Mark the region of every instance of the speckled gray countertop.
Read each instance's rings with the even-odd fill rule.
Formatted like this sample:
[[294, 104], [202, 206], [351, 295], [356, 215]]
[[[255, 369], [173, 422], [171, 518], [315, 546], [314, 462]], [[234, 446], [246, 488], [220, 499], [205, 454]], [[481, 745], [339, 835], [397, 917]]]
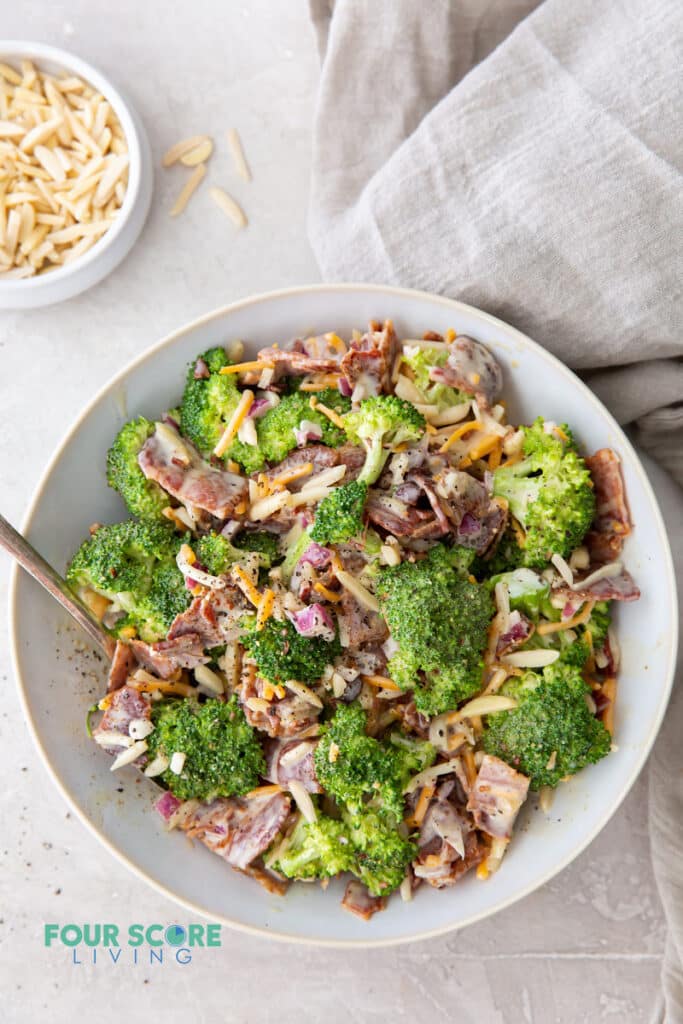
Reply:
[[[498, 916], [449, 937], [382, 951], [337, 952], [271, 944], [223, 929], [221, 949], [207, 951], [190, 965], [72, 964], [65, 951], [43, 948], [45, 922], [174, 922], [178, 911], [113, 860], [67, 809], [35, 753], [19, 709], [5, 636], [0, 642], [0, 678], [5, 696], [0, 706], [0, 985], [3, 1022], [127, 1021], [211, 1022], [446, 1020], [475, 1024], [630, 1024], [648, 1020], [658, 998], [660, 961], [664, 942], [663, 920], [650, 865], [643, 778], [602, 834], [572, 866], [544, 888]], [[39, 1], [4, 6], [4, 36], [40, 40], [72, 49], [126, 86], [147, 126], [158, 167], [160, 154], [176, 139], [202, 131], [223, 139], [227, 127], [238, 126], [254, 172], [252, 185], [236, 180], [224, 144], [210, 162], [210, 178], [234, 192], [250, 216], [249, 230], [237, 235], [204, 191], [195, 196], [184, 216], [174, 221], [167, 215], [182, 178], [157, 169], [152, 212], [139, 243], [121, 268], [96, 289], [63, 305], [32, 313], [0, 313], [0, 473], [3, 513], [18, 524], [49, 455], [84, 402], [126, 362], [164, 334], [201, 313], [250, 293], [319, 279], [305, 235], [311, 121], [317, 82], [317, 58], [304, 0], [254, 0], [250, 2], [122, 0], [114, 6], [104, 0]], [[6, 586], [2, 586], [2, 623], [5, 630]], [[10, 567], [1, 559], [3, 585]]]

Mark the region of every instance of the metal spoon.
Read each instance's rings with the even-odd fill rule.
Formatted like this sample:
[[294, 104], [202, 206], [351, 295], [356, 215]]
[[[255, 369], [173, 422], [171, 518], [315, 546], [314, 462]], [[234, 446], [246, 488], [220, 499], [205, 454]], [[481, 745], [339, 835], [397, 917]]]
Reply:
[[85, 631], [91, 640], [102, 649], [109, 661], [113, 658], [116, 642], [103, 628], [99, 622], [85, 604], [75, 596], [64, 579], [42, 557], [32, 546], [4, 517], [0, 514], [0, 545], [38, 582], [51, 594]]

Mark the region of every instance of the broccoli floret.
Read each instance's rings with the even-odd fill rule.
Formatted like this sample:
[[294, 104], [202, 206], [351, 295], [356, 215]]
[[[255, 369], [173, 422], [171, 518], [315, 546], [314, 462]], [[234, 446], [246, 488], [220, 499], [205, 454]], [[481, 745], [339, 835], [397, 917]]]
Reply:
[[543, 418], [539, 417], [530, 428], [524, 427], [523, 458], [509, 467], [504, 465], [494, 472], [494, 494], [507, 500], [512, 514], [525, 531], [525, 543], [519, 554], [521, 564], [530, 567], [542, 567], [555, 552], [564, 557], [580, 544], [592, 521], [595, 510], [595, 501], [590, 474], [583, 459], [579, 456], [567, 427], [559, 428], [568, 439], [564, 441], [557, 436], [555, 431], [545, 432]]
[[388, 895], [400, 886], [406, 875], [408, 866], [417, 854], [416, 844], [402, 835], [398, 829], [398, 821], [393, 815], [379, 811], [371, 805], [360, 808], [345, 808], [341, 815], [348, 829], [355, 855], [355, 863], [352, 870], [365, 885], [373, 896]]
[[332, 877], [340, 873], [353, 870], [356, 862], [355, 851], [351, 841], [348, 827], [341, 821], [319, 814], [315, 823], [308, 823], [302, 816], [272, 866], [286, 877], [307, 880]]
[[367, 495], [367, 484], [359, 481], [353, 481], [335, 489], [332, 493], [321, 501], [317, 509], [314, 522], [310, 532], [311, 539], [319, 544], [342, 543], [362, 532], [363, 526], [363, 512]]
[[597, 602], [593, 608], [591, 615], [583, 627], [583, 632], [590, 632], [592, 646], [595, 651], [599, 650], [603, 648], [607, 639], [607, 635], [611, 622], [611, 614], [609, 602], [604, 601], [602, 602]]
[[[278, 405], [270, 409], [257, 423], [259, 446], [266, 460], [277, 463], [283, 460], [289, 452], [297, 446], [295, 431], [299, 430], [301, 422], [306, 421], [314, 423], [322, 430], [321, 443], [331, 447], [339, 447], [346, 439], [344, 431], [331, 422], [329, 418], [310, 406], [310, 393], [297, 391], [282, 398]], [[350, 408], [350, 400], [334, 389], [325, 389], [316, 396], [322, 404], [340, 414], [347, 412]]]
[[152, 705], [152, 719], [155, 729], [147, 739], [149, 761], [162, 754], [170, 760], [176, 751], [186, 754], [182, 772], [178, 775], [167, 769], [158, 778], [181, 800], [195, 799], [209, 801], [217, 796], [243, 795], [258, 785], [259, 777], [266, 772], [265, 758], [256, 734], [247, 721], [234, 695], [227, 702], [211, 699], [202, 704], [190, 699], [169, 699]]
[[517, 610], [535, 622], [542, 615], [552, 620], [559, 618], [559, 612], [550, 605], [550, 584], [537, 573], [530, 569], [520, 568], [513, 571], [492, 576], [487, 584], [492, 591], [498, 583], [503, 583], [507, 586], [511, 610]]
[[159, 523], [130, 521], [100, 527], [77, 551], [67, 570], [67, 581], [77, 592], [82, 588], [89, 588], [106, 597], [114, 603], [114, 608], [126, 613], [117, 623], [113, 631], [118, 634], [125, 627], [134, 626], [143, 640], [151, 642], [165, 636], [176, 614], [186, 608], [190, 600], [189, 592], [185, 589], [183, 577], [175, 563], [175, 557], [183, 538], [173, 532], [172, 528]]
[[341, 804], [354, 809], [361, 807], [367, 797], [371, 797], [378, 802], [383, 812], [391, 813], [398, 819], [402, 818], [404, 805], [403, 791], [409, 778], [434, 760], [435, 752], [431, 744], [422, 742], [413, 744], [404, 736], [404, 746], [390, 740], [380, 741], [366, 734], [366, 713], [358, 702], [347, 705], [340, 704], [331, 720], [322, 727], [320, 740], [315, 752], [316, 774], [323, 788]]
[[427, 348], [415, 346], [409, 348], [408, 353], [403, 354], [403, 362], [409, 366], [413, 374], [413, 384], [421, 394], [424, 404], [436, 405], [439, 412], [471, 400], [471, 396], [440, 382], [430, 380], [430, 369], [437, 367], [442, 367], [446, 364], [449, 353], [447, 349]]
[[481, 688], [483, 668], [482, 654], [486, 646], [488, 627], [493, 614], [493, 602], [486, 587], [472, 582], [448, 563], [455, 555], [438, 545], [421, 561], [390, 568], [381, 572], [377, 590], [382, 614], [399, 649], [388, 663], [388, 674], [404, 690], [413, 689], [416, 706], [421, 713], [431, 717], [451, 709]]
[[279, 621], [270, 617], [260, 631], [250, 627], [242, 634], [242, 641], [246, 649], [256, 663], [259, 676], [275, 684], [295, 680], [306, 683], [312, 683], [319, 680], [328, 664], [332, 663], [342, 650], [337, 636], [330, 642], [319, 636], [307, 637], [300, 635], [289, 620]]
[[270, 568], [281, 559], [279, 541], [276, 535], [263, 531], [249, 532], [243, 531], [236, 536], [233, 541], [234, 547], [241, 551], [258, 553], [261, 557], [261, 563], [264, 568]]
[[280, 567], [281, 577], [284, 583], [288, 585], [299, 561], [305, 553], [307, 549], [313, 542], [311, 537], [309, 529], [303, 531], [299, 537], [288, 549], [285, 558]]
[[[210, 458], [242, 396], [233, 374], [222, 375], [219, 371], [230, 363], [224, 348], [216, 347], [205, 352], [190, 364], [180, 410], [180, 423], [181, 433], [191, 440], [205, 458]], [[263, 455], [258, 446], [248, 445], [236, 438], [221, 458], [225, 460], [231, 459], [237, 462], [249, 473], [262, 469], [264, 461]], [[202, 359], [209, 372], [209, 377], [195, 377], [195, 368]]]
[[369, 398], [362, 402], [358, 411], [348, 414], [345, 419], [345, 427], [349, 438], [352, 442], [365, 445], [367, 453], [366, 461], [357, 479], [370, 485], [378, 479], [390, 454], [389, 447], [418, 440], [424, 432], [426, 425], [425, 419], [411, 403], [392, 395], [382, 395]]
[[142, 519], [151, 520], [163, 519], [163, 509], [169, 506], [169, 497], [159, 485], [145, 477], [137, 461], [138, 454], [145, 442], [155, 429], [154, 424], [142, 416], [124, 425], [118, 434], [107, 455], [107, 480], [109, 485], [120, 494], [132, 514]]
[[388, 739], [395, 749], [396, 764], [402, 790], [404, 789], [412, 777], [433, 764], [436, 758], [436, 749], [429, 741], [418, 739], [412, 736], [408, 736], [401, 732], [395, 731], [389, 735]]
[[555, 787], [565, 777], [575, 774], [587, 765], [596, 762], [610, 752], [611, 735], [589, 709], [586, 698], [590, 691], [577, 667], [558, 661], [543, 670], [542, 674], [530, 672], [504, 685], [500, 692], [516, 698], [519, 704], [512, 710], [487, 716], [482, 745], [488, 753], [499, 757], [530, 778], [533, 790], [545, 786]]

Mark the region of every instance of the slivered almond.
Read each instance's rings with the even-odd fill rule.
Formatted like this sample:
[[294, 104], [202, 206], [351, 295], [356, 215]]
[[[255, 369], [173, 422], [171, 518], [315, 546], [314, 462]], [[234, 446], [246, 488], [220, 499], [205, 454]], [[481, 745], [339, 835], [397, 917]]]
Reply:
[[192, 167], [209, 159], [213, 150], [213, 144], [210, 138], [206, 138], [202, 143], [185, 153], [180, 158], [180, 162], [185, 166]]
[[209, 136], [205, 135], [195, 135], [175, 143], [164, 155], [162, 159], [162, 167], [170, 167], [182, 157], [210, 140]]
[[192, 196], [202, 181], [206, 173], [206, 166], [199, 163], [183, 187], [170, 211], [170, 215], [174, 217], [183, 212]]
[[231, 153], [237, 172], [245, 181], [249, 182], [252, 176], [248, 165], [246, 159], [240, 137], [236, 129], [232, 128], [227, 133], [228, 142]]
[[235, 199], [222, 189], [217, 187], [213, 187], [209, 189], [209, 194], [214, 201], [233, 222], [238, 229], [246, 227], [248, 223], [246, 215]]

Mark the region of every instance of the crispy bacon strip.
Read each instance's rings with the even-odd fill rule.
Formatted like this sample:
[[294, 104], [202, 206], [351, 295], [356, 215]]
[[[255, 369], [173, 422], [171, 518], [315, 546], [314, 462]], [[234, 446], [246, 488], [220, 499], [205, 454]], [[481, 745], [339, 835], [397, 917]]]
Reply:
[[619, 456], [611, 449], [604, 447], [585, 459], [595, 486], [596, 514], [592, 528], [586, 536], [585, 541], [591, 555], [591, 560], [601, 564], [616, 560], [622, 549], [625, 538], [630, 534], [632, 529], [623, 480]]

